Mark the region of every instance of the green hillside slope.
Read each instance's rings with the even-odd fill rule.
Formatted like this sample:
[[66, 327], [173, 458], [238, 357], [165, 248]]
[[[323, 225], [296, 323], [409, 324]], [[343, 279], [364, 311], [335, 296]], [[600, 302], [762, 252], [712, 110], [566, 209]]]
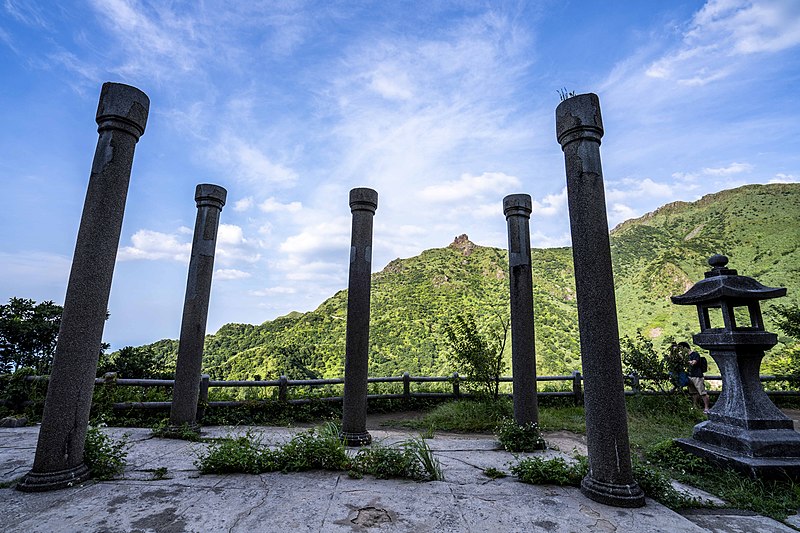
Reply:
[[[698, 329], [695, 309], [671, 305], [668, 296], [682, 293], [707, 270], [706, 259], [715, 252], [730, 256], [730, 266], [769, 285], [789, 287], [789, 301], [797, 302], [800, 283], [799, 252], [800, 184], [751, 185], [710, 195], [694, 203], [674, 202], [640, 218], [622, 223], [610, 233], [621, 334], [641, 332], [659, 344], [674, 338], [687, 339]], [[483, 328], [508, 315], [507, 251], [478, 246], [462, 235], [446, 248], [428, 250], [413, 258], [394, 260], [372, 278], [370, 375], [397, 375], [407, 370], [413, 374], [441, 375], [454, 370], [448, 366], [443, 327], [457, 312], [474, 314]], [[292, 313], [261, 325], [229, 324], [207, 338], [203, 369], [216, 378], [235, 379], [274, 378], [283, 373], [291, 377], [340, 377], [343, 371], [347, 292], [341, 290], [310, 313]], [[577, 317], [571, 252], [570, 248], [532, 249], [534, 288], [537, 366], [539, 375], [562, 374], [580, 368]], [[152, 346], [165, 356], [166, 365], [175, 360], [176, 341], [161, 341]], [[767, 304], [767, 324], [771, 326]]]

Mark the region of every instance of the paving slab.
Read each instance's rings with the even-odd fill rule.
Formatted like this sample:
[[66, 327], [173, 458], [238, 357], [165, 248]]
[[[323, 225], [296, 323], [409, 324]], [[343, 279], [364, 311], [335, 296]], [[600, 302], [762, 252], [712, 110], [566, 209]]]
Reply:
[[[341, 472], [319, 471], [292, 473], [201, 475], [193, 462], [210, 444], [153, 438], [149, 429], [107, 428], [103, 431], [116, 438], [128, 433], [129, 446], [128, 463], [122, 478], [106, 482], [90, 481], [68, 489], [43, 493], [23, 493], [10, 488], [0, 488], [0, 532], [201, 532], [218, 531], [245, 532], [345, 532], [394, 531], [488, 532], [521, 531], [563, 533], [569, 532], [644, 531], [687, 532], [715, 531], [737, 533], [744, 531], [772, 533], [793, 530], [790, 526], [762, 517], [738, 514], [722, 509], [678, 514], [649, 499], [642, 509], [621, 509], [589, 501], [576, 487], [530, 486], [510, 477], [493, 480], [482, 473], [489, 466], [508, 472], [509, 466], [526, 454], [513, 455], [501, 449], [493, 436], [439, 434], [427, 442], [442, 465], [445, 481], [419, 483], [406, 480], [353, 479]], [[32, 465], [39, 429], [35, 427], [0, 428], [0, 481], [10, 482], [28, 471]], [[203, 437], [251, 434], [261, 436], [264, 442], [278, 445], [305, 428], [241, 427], [204, 428]], [[415, 432], [369, 428], [375, 440], [389, 446], [419, 435]], [[561, 451], [536, 452], [538, 456], [573, 455], [568, 438]]]

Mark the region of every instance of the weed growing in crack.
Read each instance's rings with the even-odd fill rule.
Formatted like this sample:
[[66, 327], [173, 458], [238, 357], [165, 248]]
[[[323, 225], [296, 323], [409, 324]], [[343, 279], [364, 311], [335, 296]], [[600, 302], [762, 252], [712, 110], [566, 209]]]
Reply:
[[89, 426], [85, 439], [83, 460], [90, 471], [91, 477], [98, 480], [110, 480], [123, 473], [126, 463], [128, 440], [128, 434], [124, 435], [120, 440], [116, 440], [109, 436], [104, 434], [98, 426]]

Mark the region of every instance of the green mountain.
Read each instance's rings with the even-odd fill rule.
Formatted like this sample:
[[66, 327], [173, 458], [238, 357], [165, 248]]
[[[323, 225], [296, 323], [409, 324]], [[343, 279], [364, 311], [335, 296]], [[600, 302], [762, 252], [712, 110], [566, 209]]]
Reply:
[[[659, 345], [674, 339], [689, 339], [698, 328], [696, 309], [672, 305], [668, 296], [682, 293], [708, 269], [706, 259], [715, 252], [730, 256], [729, 266], [768, 285], [789, 287], [789, 296], [784, 303], [798, 302], [797, 289], [800, 285], [800, 228], [800, 184], [750, 185], [709, 195], [693, 203], [674, 202], [642, 217], [622, 223], [611, 232], [612, 254], [621, 335], [632, 335], [639, 331]], [[443, 375], [453, 371], [448, 362], [444, 326], [458, 313], [473, 314], [481, 328], [491, 328], [508, 318], [508, 263], [506, 250], [475, 245], [463, 234], [445, 248], [426, 250], [416, 257], [392, 260], [381, 272], [372, 275], [370, 350], [370, 376], [400, 375], [404, 370], [416, 375]], [[341, 290], [310, 313], [293, 313], [259, 325], [228, 324], [206, 339], [204, 370], [217, 379], [272, 379], [282, 374], [292, 377], [339, 377], [343, 374], [347, 293]], [[535, 313], [536, 355], [539, 375], [564, 374], [580, 368], [577, 316], [571, 248], [532, 249]], [[178, 342], [165, 340], [149, 346], [164, 357], [164, 365], [173, 367]], [[769, 314], [770, 303], [765, 303], [767, 327], [774, 331]]]

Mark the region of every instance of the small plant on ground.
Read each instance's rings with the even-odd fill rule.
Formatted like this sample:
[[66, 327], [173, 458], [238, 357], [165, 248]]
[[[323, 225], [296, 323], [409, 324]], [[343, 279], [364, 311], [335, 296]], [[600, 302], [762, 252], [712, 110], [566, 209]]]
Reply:
[[483, 474], [488, 477], [492, 479], [496, 479], [508, 477], [506, 473], [494, 467], [490, 467], [483, 470]]
[[120, 440], [116, 440], [102, 432], [98, 426], [90, 426], [86, 434], [83, 459], [90, 471], [92, 478], [99, 480], [109, 480], [123, 473], [126, 462], [128, 441], [128, 435], [123, 436]]
[[504, 449], [511, 452], [531, 452], [546, 449], [546, 444], [537, 423], [529, 422], [521, 425], [516, 423], [513, 419], [506, 419], [496, 428], [495, 433]]
[[273, 471], [291, 472], [318, 469], [345, 471], [352, 477], [361, 478], [365, 473], [381, 478], [397, 477], [418, 480], [443, 480], [441, 468], [424, 439], [413, 439], [392, 447], [377, 445], [361, 449], [351, 460], [339, 436], [339, 427], [332, 422], [296, 435], [283, 445], [273, 449], [262, 442], [261, 438], [248, 431], [246, 435], [221, 439], [211, 444], [207, 450], [199, 456], [195, 463], [203, 474], [242, 473], [256, 474]]
[[155, 480], [162, 480], [167, 479], [168, 469], [165, 467], [159, 467], [157, 468], [152, 470], [152, 479]]
[[526, 458], [511, 467], [511, 473], [519, 478], [521, 482], [532, 484], [546, 484], [580, 486], [581, 481], [588, 472], [588, 459], [583, 456], [576, 456], [574, 462], [567, 462], [563, 457], [557, 457], [550, 459], [544, 459], [537, 457]]
[[200, 455], [195, 463], [203, 474], [244, 473], [256, 474], [270, 471], [281, 470], [277, 455], [261, 442], [261, 437], [248, 431], [245, 435], [221, 439], [211, 444], [205, 453]]
[[339, 436], [339, 428], [335, 423], [329, 422], [321, 426], [296, 435], [286, 444], [280, 448], [279, 456], [282, 466], [281, 471], [300, 471], [314, 469], [339, 470], [346, 470], [350, 461], [344, 445]]
[[191, 441], [192, 442], [197, 442], [202, 440], [198, 429], [189, 425], [188, 423], [184, 423], [180, 426], [176, 427], [172, 427], [169, 423], [169, 419], [164, 418], [153, 427], [151, 432], [153, 437], [162, 438], [167, 438]]
[[370, 474], [379, 479], [396, 478], [402, 478], [420, 481], [435, 481], [444, 479], [439, 461], [435, 457], [424, 439], [418, 438], [400, 443], [394, 446], [385, 446], [378, 444], [374, 444], [370, 447], [361, 449], [352, 460], [351, 471], [357, 475], [351, 474], [351, 477], [361, 477], [365, 474]]

